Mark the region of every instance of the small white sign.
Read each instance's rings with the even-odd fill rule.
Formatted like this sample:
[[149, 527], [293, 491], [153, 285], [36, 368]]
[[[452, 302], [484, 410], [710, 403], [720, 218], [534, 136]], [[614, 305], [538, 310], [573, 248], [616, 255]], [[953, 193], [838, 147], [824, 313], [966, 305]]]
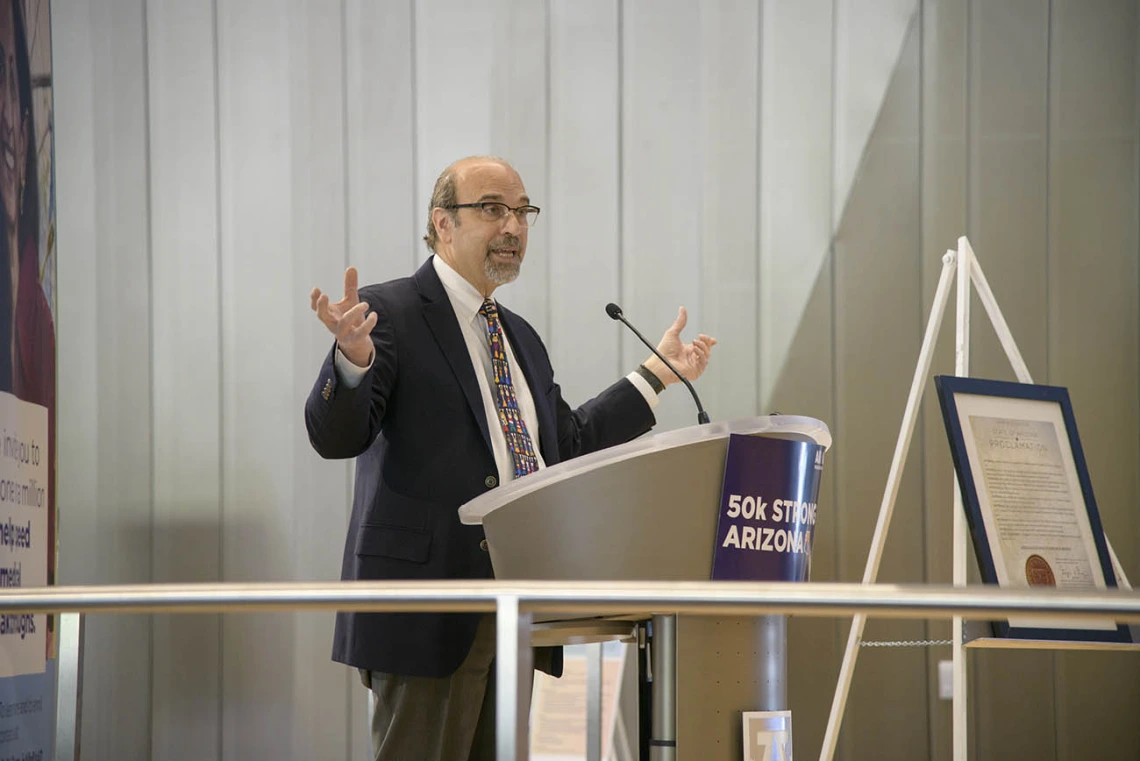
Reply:
[[743, 713], [743, 761], [792, 761], [792, 720], [790, 711], [758, 711]]

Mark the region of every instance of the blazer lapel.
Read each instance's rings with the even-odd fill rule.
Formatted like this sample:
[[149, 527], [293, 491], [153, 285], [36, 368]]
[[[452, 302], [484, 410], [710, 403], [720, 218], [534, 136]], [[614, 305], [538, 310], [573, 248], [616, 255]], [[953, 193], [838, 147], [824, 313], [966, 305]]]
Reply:
[[518, 324], [521, 319], [500, 305], [499, 312], [503, 325], [527, 383], [534, 401], [539, 424], [539, 445], [545, 462], [549, 465], [560, 461], [557, 439], [556, 415], [545, 393], [547, 389], [536, 385], [537, 374], [536, 355], [541, 349], [535, 345], [528, 331]]
[[423, 314], [428, 326], [458, 381], [488, 449], [492, 451], [485, 410], [468, 350], [450, 302], [430, 258], [415, 274], [414, 278], [418, 289], [424, 300]]

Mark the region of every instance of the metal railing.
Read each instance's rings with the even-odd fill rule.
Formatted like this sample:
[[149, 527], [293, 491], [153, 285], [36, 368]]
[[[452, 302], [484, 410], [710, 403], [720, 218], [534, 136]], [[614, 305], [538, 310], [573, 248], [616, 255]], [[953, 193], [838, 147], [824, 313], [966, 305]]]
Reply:
[[313, 609], [400, 612], [493, 612], [502, 600], [514, 598], [523, 612], [647, 616], [657, 613], [713, 615], [788, 614], [835, 617], [864, 613], [878, 617], [987, 619], [1040, 614], [1075, 620], [1113, 618], [1121, 622], [1140, 622], [1140, 593], [1122, 590], [1002, 589], [991, 587], [833, 583], [737, 582], [595, 582], [543, 581], [523, 582], [454, 580], [364, 582], [161, 584], [0, 589], [0, 613], [107, 612], [142, 613], [213, 613]]
[[[166, 584], [8, 589], [0, 591], [0, 613], [220, 613], [310, 610], [409, 612], [495, 612], [497, 627], [497, 755], [500, 761], [515, 761], [527, 756], [526, 697], [518, 688], [526, 682], [531, 665], [530, 641], [535, 613], [642, 618], [665, 614], [732, 615], [787, 614], [841, 618], [859, 613], [877, 617], [924, 619], [960, 617], [986, 620], [1035, 615], [1080, 622], [1108, 618], [1123, 623], [1140, 623], [1140, 593], [1124, 590], [1003, 589], [988, 587], [913, 586], [840, 583], [465, 581], [393, 582]], [[61, 663], [76, 654], [61, 652]]]

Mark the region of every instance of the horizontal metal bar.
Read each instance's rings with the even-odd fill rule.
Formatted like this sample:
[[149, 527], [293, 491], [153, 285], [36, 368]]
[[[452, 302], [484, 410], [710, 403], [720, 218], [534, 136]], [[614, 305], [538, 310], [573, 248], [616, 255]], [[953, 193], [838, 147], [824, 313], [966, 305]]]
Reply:
[[1002, 589], [988, 586], [967, 587], [838, 583], [665, 582], [533, 582], [452, 580], [364, 582], [169, 584], [24, 588], [0, 590], [0, 613], [84, 612], [163, 613], [187, 612], [210, 613], [316, 609], [351, 611], [494, 611], [497, 596], [516, 596], [523, 611], [646, 618], [654, 614], [731, 615], [779, 613], [842, 618], [859, 612], [877, 617], [990, 619], [1012, 615], [1043, 614], [1077, 620], [1108, 617], [1120, 622], [1140, 622], [1140, 592], [1121, 590]]

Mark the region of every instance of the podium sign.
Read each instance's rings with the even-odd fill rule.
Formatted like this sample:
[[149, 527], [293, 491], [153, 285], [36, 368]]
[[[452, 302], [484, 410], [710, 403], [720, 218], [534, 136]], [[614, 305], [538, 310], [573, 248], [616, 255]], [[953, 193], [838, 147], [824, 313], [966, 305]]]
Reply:
[[758, 711], [743, 713], [743, 761], [792, 761], [792, 719], [790, 711]]
[[817, 443], [761, 436], [731, 434], [729, 439], [714, 552], [712, 580], [777, 581], [807, 581], [809, 576], [811, 552], [825, 447]]

